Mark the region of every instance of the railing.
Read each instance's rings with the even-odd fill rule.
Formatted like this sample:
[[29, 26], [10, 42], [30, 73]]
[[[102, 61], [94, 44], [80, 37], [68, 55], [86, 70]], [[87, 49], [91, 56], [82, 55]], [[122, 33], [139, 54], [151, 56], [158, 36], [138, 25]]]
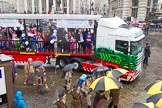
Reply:
[[70, 53], [77, 54], [75, 53], [79, 54], [77, 53], [86, 54], [93, 54], [94, 52], [94, 47], [93, 43], [87, 42], [55, 42], [51, 44], [50, 42], [38, 41], [31, 41], [25, 42], [18, 40], [0, 40], [0, 48], [1, 52], [7, 52], [5, 51], [12, 52], [45, 52], [62, 53]]

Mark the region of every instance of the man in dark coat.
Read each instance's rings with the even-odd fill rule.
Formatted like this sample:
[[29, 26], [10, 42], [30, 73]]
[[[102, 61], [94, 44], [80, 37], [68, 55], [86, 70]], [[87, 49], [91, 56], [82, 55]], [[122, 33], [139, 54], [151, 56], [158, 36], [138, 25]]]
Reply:
[[149, 44], [147, 42], [146, 45], [144, 49], [144, 57], [145, 55], [143, 63], [147, 65], [148, 65], [148, 58], [149, 58], [151, 53]]

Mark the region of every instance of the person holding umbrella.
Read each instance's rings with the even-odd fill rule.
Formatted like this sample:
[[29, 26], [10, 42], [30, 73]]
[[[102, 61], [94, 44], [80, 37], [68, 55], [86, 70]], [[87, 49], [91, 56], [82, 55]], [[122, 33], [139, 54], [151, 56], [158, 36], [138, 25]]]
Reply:
[[65, 87], [67, 91], [69, 91], [71, 86], [72, 78], [73, 71], [72, 70], [68, 70], [67, 72], [66, 70], [65, 76], [65, 80], [66, 86]]
[[[113, 108], [118, 108], [119, 101], [120, 91], [121, 87], [122, 89], [122, 86], [117, 89], [111, 89], [110, 91], [110, 95], [111, 101], [108, 106], [108, 108], [111, 108], [113, 105]], [[120, 77], [116, 78], [119, 80], [117, 81], [120, 81]]]
[[98, 91], [100, 92], [96, 92], [96, 94], [94, 98], [93, 104], [93, 108], [104, 108], [104, 100], [109, 100], [109, 97], [106, 97], [105, 92], [102, 90]]
[[99, 100], [101, 98], [102, 99], [101, 102], [102, 104], [103, 99], [107, 99], [104, 97], [104, 91], [108, 91], [112, 89], [117, 89], [123, 85], [115, 78], [111, 77], [104, 76], [99, 78], [98, 78], [94, 81], [93, 82], [90, 86], [90, 89], [91, 87], [93, 91], [100, 91], [98, 95], [97, 93], [99, 92], [96, 93], [96, 97], [97, 99], [94, 98], [94, 105], [93, 103], [94, 108], [104, 108], [104, 106], [100, 107], [102, 106], [98, 106], [98, 103], [97, 105], [95, 104], [99, 102], [95, 100]]
[[74, 64], [68, 64], [64, 66], [63, 71], [63, 75], [65, 79], [65, 88], [68, 92], [70, 89], [72, 80], [73, 70], [74, 69], [76, 65]]
[[66, 101], [66, 94], [62, 93], [60, 95], [59, 93], [58, 99], [57, 99], [52, 102], [54, 106], [55, 104], [57, 107], [58, 108], [67, 108]]

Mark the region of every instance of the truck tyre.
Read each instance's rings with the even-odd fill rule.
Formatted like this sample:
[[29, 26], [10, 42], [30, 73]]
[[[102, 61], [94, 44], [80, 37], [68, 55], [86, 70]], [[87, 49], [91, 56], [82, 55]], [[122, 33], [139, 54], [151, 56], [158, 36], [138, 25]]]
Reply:
[[81, 71], [82, 69], [82, 64], [81, 63], [85, 60], [78, 58], [74, 58], [70, 60], [70, 63], [72, 63], [76, 64], [76, 68], [73, 70], [77, 71]]
[[68, 63], [67, 59], [65, 57], [62, 57], [58, 58], [58, 62], [57, 60], [58, 65], [62, 68]]

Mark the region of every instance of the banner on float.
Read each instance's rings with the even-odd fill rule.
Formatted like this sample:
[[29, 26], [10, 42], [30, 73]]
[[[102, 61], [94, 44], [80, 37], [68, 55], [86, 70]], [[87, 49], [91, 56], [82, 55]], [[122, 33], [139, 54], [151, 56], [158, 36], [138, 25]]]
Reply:
[[94, 28], [94, 21], [88, 20], [90, 21], [84, 20], [57, 20], [57, 27], [60, 28]]
[[6, 94], [6, 83], [5, 78], [4, 67], [0, 67], [0, 95]]

